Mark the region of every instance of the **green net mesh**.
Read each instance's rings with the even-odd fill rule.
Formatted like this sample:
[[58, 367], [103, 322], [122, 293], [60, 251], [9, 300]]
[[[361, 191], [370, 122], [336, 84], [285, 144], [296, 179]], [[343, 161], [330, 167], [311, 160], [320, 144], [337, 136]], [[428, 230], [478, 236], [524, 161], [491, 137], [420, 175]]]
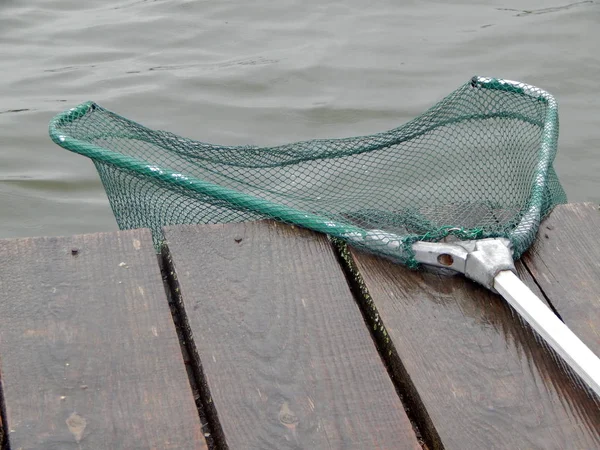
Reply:
[[84, 103], [57, 116], [50, 122], [50, 135], [58, 145], [91, 158], [99, 173], [120, 229], [151, 228], [158, 251], [162, 241], [161, 228], [166, 225], [235, 222], [268, 218], [309, 228], [349, 242], [366, 250], [384, 255], [410, 267], [417, 267], [411, 246], [417, 240], [469, 239], [505, 237], [511, 240], [516, 260], [535, 239], [539, 223], [555, 205], [567, 200], [552, 165], [556, 151], [558, 132], [558, 106], [550, 94], [533, 86], [506, 80], [475, 77], [409, 123], [386, 132], [353, 138], [307, 141], [272, 147], [214, 145], [185, 138], [168, 132], [152, 130], [107, 110], [92, 102]]

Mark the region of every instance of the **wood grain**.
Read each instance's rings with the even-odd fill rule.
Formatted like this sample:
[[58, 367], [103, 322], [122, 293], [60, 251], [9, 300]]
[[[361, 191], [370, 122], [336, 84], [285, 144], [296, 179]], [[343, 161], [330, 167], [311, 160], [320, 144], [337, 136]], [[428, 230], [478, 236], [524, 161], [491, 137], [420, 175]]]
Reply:
[[205, 393], [220, 424], [218, 443], [232, 449], [418, 449], [419, 445], [399, 398], [381, 360], [331, 247], [325, 238], [307, 231], [270, 222], [205, 226], [180, 226], [166, 229], [170, 262], [181, 305], [185, 310], [195, 358], [205, 382]]
[[2, 386], [5, 400], [11, 449], [206, 449], [199, 419], [190, 388], [149, 231], [135, 230], [60, 238], [0, 240], [0, 348]]
[[536, 242], [524, 256], [523, 260], [550, 302], [565, 323], [591, 350], [600, 356], [600, 208], [594, 203], [558, 205], [552, 213], [541, 225]]
[[[461, 276], [448, 277], [427, 272], [414, 272], [375, 256], [352, 250], [353, 260], [362, 277], [363, 308], [370, 313], [371, 321], [378, 330], [378, 341], [393, 370], [398, 385], [414, 413], [430, 447], [450, 449], [583, 449], [600, 448], [600, 410], [594, 400], [577, 388], [556, 357], [519, 318], [500, 296], [493, 294]], [[525, 282], [535, 287], [526, 270], [519, 266], [519, 271]]]

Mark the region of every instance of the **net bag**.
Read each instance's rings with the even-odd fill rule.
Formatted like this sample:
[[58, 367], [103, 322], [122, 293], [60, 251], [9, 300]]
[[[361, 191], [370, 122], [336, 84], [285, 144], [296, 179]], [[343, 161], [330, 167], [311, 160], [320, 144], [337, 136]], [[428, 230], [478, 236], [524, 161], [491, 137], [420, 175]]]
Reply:
[[410, 267], [418, 267], [411, 247], [414, 242], [505, 237], [511, 241], [514, 260], [520, 257], [534, 240], [540, 222], [556, 204], [567, 201], [552, 164], [557, 150], [558, 114], [556, 101], [549, 93], [530, 85], [502, 79], [474, 77], [419, 116], [397, 128], [368, 136], [304, 141], [273, 147], [215, 145], [148, 128], [88, 101], [53, 118], [48, 129], [54, 143], [91, 159], [98, 171], [120, 229], [150, 228], [158, 251], [163, 240], [161, 228], [168, 225], [237, 222], [269, 218], [315, 230], [346, 241], [371, 252], [378, 253]]

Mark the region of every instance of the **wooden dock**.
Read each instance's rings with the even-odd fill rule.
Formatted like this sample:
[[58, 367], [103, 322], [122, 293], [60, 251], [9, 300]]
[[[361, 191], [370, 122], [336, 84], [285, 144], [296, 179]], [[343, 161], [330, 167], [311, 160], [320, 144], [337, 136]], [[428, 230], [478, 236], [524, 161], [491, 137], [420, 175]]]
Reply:
[[[0, 240], [0, 445], [5, 449], [278, 449], [600, 449], [600, 403], [499, 297], [460, 276], [446, 277], [426, 272], [413, 272], [382, 259], [352, 250], [341, 252], [322, 235], [271, 222], [166, 228], [167, 246], [157, 259], [148, 229], [74, 236]], [[558, 206], [541, 227], [536, 243], [517, 265], [521, 278], [534, 289], [593, 351], [600, 355], [600, 209], [591, 203]]]

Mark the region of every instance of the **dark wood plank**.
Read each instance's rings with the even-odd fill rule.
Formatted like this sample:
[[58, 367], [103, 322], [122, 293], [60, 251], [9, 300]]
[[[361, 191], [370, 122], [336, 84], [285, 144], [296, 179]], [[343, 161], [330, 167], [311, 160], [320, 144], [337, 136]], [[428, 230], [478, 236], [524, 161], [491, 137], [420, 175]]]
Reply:
[[541, 225], [537, 240], [527, 253], [523, 256], [523, 260], [552, 305], [563, 320], [591, 350], [600, 356], [600, 238], [600, 209], [598, 205], [588, 203], [558, 205], [551, 214]]
[[11, 449], [206, 449], [198, 414], [188, 381], [149, 230], [118, 232], [59, 238], [0, 240], [0, 337], [1, 379], [6, 406]]
[[231, 449], [419, 449], [415, 434], [383, 364], [330, 245], [325, 238], [303, 230], [270, 222], [193, 227], [183, 226], [166, 229], [171, 267], [178, 284], [179, 300], [185, 309], [197, 363], [201, 365], [210, 400], [221, 426], [216, 439]]
[[[415, 415], [428, 444], [433, 448], [458, 449], [579, 449], [600, 448], [600, 410], [595, 402], [573, 383], [568, 372], [556, 363], [556, 357], [534, 334], [502, 299], [461, 276], [448, 277], [426, 272], [414, 272], [375, 256], [353, 251], [352, 256], [362, 277], [365, 310], [372, 311], [371, 320], [378, 327], [380, 344]], [[527, 284], [534, 285], [527, 272], [520, 266], [519, 271]]]

